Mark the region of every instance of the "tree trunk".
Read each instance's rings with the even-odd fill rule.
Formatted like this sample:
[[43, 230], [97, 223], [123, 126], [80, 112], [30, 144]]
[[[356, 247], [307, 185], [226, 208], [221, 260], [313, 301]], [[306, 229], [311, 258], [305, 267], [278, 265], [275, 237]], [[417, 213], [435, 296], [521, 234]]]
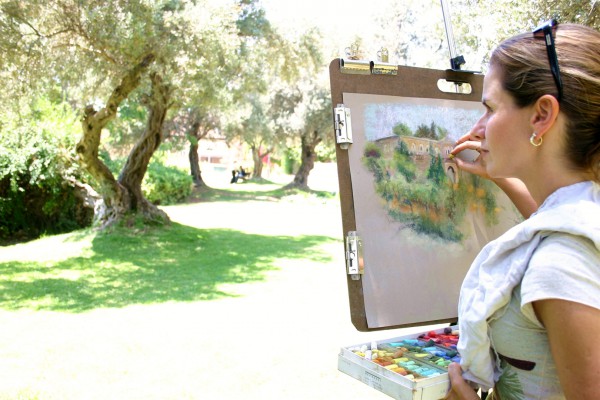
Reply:
[[199, 147], [199, 140], [201, 139], [200, 130], [201, 125], [199, 121], [195, 121], [192, 125], [189, 134], [191, 138], [190, 143], [189, 153], [190, 171], [193, 181], [194, 185], [199, 188], [203, 187], [207, 187], [206, 183], [203, 180], [201, 173], [199, 157], [198, 151]]
[[98, 154], [102, 129], [115, 117], [120, 104], [138, 86], [142, 75], [154, 60], [154, 54], [149, 54], [125, 75], [118, 86], [114, 89], [105, 107], [98, 111], [92, 106], [86, 106], [82, 123], [83, 135], [76, 148], [82, 166], [87, 170], [97, 183], [97, 191], [103, 200], [97, 209], [96, 222], [103, 228], [120, 221], [129, 211], [142, 212], [148, 219], [168, 221], [166, 214], [148, 202], [141, 194], [141, 183], [151, 156], [160, 143], [160, 132], [167, 106], [168, 98], [168, 89], [160, 83], [160, 79], [153, 78], [153, 91], [149, 106], [151, 111], [146, 132], [131, 152], [120, 178], [117, 180], [105, 164], [99, 159]]
[[167, 214], [149, 201], [143, 195], [141, 186], [151, 158], [161, 143], [163, 126], [170, 99], [171, 91], [169, 86], [163, 82], [162, 77], [155, 72], [151, 76], [152, 88], [151, 93], [147, 101], [149, 112], [146, 129], [130, 153], [126, 163], [122, 170], [118, 181], [129, 193], [127, 209], [141, 215], [146, 222], [170, 222]]
[[264, 165], [262, 159], [269, 154], [271, 150], [270, 149], [263, 153], [260, 152], [261, 147], [252, 146], [251, 149], [252, 153], [254, 170], [252, 172], [253, 179], [262, 179], [262, 171]]
[[262, 178], [262, 172], [263, 166], [262, 157], [261, 157], [258, 149], [252, 148], [253, 165], [253, 169], [252, 173], [253, 173], [255, 178], [259, 179]]
[[301, 138], [301, 164], [292, 182], [284, 187], [284, 189], [295, 188], [307, 191], [309, 190], [308, 183], [308, 177], [310, 172], [314, 167], [316, 157], [315, 148], [322, 140], [319, 136], [316, 131], [309, 137], [304, 134]]
[[202, 178], [200, 167], [198, 150], [199, 146], [197, 142], [195, 143], [190, 143], [189, 153], [190, 171], [195, 186], [198, 187], [206, 186]]

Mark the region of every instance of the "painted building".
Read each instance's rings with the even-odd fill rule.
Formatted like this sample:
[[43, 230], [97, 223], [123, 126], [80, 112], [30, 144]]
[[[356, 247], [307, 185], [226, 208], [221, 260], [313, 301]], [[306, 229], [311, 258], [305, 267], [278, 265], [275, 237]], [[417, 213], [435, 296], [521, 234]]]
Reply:
[[454, 146], [454, 142], [448, 139], [436, 140], [425, 138], [410, 136], [402, 136], [392, 135], [376, 141], [382, 150], [382, 154], [384, 158], [389, 159], [393, 158], [394, 152], [400, 140], [405, 143], [412, 158], [419, 169], [427, 169], [431, 161], [431, 154], [440, 155], [444, 161], [444, 168], [448, 177], [452, 183], [458, 183], [459, 174], [457, 164], [448, 158]]

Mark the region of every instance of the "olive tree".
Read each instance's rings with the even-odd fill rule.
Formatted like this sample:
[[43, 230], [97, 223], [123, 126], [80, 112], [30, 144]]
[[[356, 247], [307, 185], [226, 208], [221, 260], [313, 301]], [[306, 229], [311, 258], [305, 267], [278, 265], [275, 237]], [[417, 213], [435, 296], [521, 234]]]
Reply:
[[[69, 96], [75, 106], [80, 108], [82, 135], [76, 147], [80, 162], [92, 178], [93, 186], [103, 199], [96, 217], [101, 226], [108, 226], [131, 214], [139, 216], [145, 221], [168, 222], [168, 216], [142, 196], [141, 185], [150, 159], [163, 140], [164, 127], [169, 111], [182, 106], [180, 99], [189, 99], [185, 89], [192, 88], [198, 89], [198, 74], [209, 75], [214, 72], [213, 65], [226, 65], [222, 52], [214, 52], [215, 46], [206, 45], [219, 42], [213, 38], [220, 37], [227, 46], [234, 46], [238, 36], [235, 23], [241, 6], [233, 0], [216, 9], [207, 1], [167, 0], [152, 2], [140, 0], [79, 1], [75, 0], [56, 0], [23, 2], [8, 0], [2, 3], [3, 22], [6, 28], [0, 41], [7, 47], [11, 46], [19, 59], [21, 69], [26, 70], [29, 81], [55, 81], [68, 88]], [[119, 108], [126, 100], [138, 101], [147, 109], [141, 132], [132, 147], [125, 164], [118, 177], [114, 176], [99, 156], [102, 140], [111, 124], [119, 115]]]

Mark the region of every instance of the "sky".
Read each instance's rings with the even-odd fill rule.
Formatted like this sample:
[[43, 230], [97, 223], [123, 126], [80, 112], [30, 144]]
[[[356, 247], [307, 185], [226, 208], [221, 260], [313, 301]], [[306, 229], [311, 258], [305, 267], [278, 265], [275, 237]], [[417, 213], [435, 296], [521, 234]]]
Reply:
[[346, 30], [348, 26], [364, 24], [371, 16], [373, 8], [366, 5], [382, 6], [390, 3], [390, 0], [374, 0], [369, 2], [353, 0], [342, 1], [340, 0], [304, 0], [300, 1], [280, 0], [263, 0], [262, 2], [270, 19], [276, 22], [299, 26], [310, 24], [334, 31]]
[[262, 0], [268, 19], [283, 29], [301, 31], [310, 26], [317, 26], [325, 36], [330, 39], [331, 43], [340, 45], [338, 51], [342, 51], [344, 46], [349, 46], [357, 35], [368, 40], [373, 34], [376, 24], [375, 20], [376, 16], [381, 10], [390, 6], [391, 0], [369, 0], [365, 1], [349, 0], [344, 1], [338, 0]]
[[[301, 32], [308, 27], [317, 26], [324, 35], [325, 57], [330, 58], [345, 57], [345, 51], [359, 36], [363, 43], [361, 47], [365, 59], [377, 60], [376, 52], [382, 47], [389, 49], [391, 63], [422, 67], [445, 68], [449, 67], [450, 53], [443, 59], [431, 59], [431, 40], [441, 43], [446, 49], [448, 44], [444, 29], [444, 16], [440, 2], [431, 0], [360, 0], [261, 0], [268, 19], [282, 32]], [[386, 32], [386, 38], [381, 38], [381, 19], [388, 13], [397, 12], [412, 6], [417, 15], [411, 29], [405, 29], [401, 33], [399, 28], [392, 26], [398, 32]], [[424, 45], [420, 48], [413, 44], [409, 53], [409, 63], [394, 58], [393, 50], [399, 38], [403, 37], [404, 42], [409, 41], [409, 36], [418, 32], [429, 41], [429, 46]], [[434, 64], [428, 64], [422, 60], [428, 60]], [[387, 44], [381, 40], [388, 40]]]

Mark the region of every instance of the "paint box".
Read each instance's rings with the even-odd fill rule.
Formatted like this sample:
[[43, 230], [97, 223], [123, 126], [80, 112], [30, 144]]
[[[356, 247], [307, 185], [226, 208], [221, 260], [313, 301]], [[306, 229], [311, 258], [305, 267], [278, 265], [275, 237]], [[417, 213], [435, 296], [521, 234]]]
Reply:
[[[356, 345], [342, 347], [338, 356], [338, 370], [388, 395], [397, 400], [439, 400], [445, 396], [449, 388], [449, 380], [446, 367], [436, 365], [431, 360], [436, 358], [432, 353], [431, 357], [421, 356], [427, 351], [419, 351], [413, 348], [403, 354], [402, 359], [408, 360], [417, 372], [412, 375], [405, 376], [393, 371], [390, 367], [381, 365], [366, 357], [362, 356], [360, 349], [365, 349], [368, 353], [375, 344], [370, 342]], [[430, 349], [434, 347], [440, 351], [449, 350], [438, 344], [423, 342], [418, 338], [430, 331], [378, 341], [376, 345], [378, 350], [391, 351], [395, 348], [400, 348], [406, 340], [415, 341], [419, 340], [423, 346], [417, 346]], [[439, 334], [444, 334], [444, 329], [432, 331]], [[418, 371], [427, 370], [427, 375], [420, 375]], [[451, 356], [456, 352], [450, 351]], [[455, 326], [450, 329], [457, 329]]]

